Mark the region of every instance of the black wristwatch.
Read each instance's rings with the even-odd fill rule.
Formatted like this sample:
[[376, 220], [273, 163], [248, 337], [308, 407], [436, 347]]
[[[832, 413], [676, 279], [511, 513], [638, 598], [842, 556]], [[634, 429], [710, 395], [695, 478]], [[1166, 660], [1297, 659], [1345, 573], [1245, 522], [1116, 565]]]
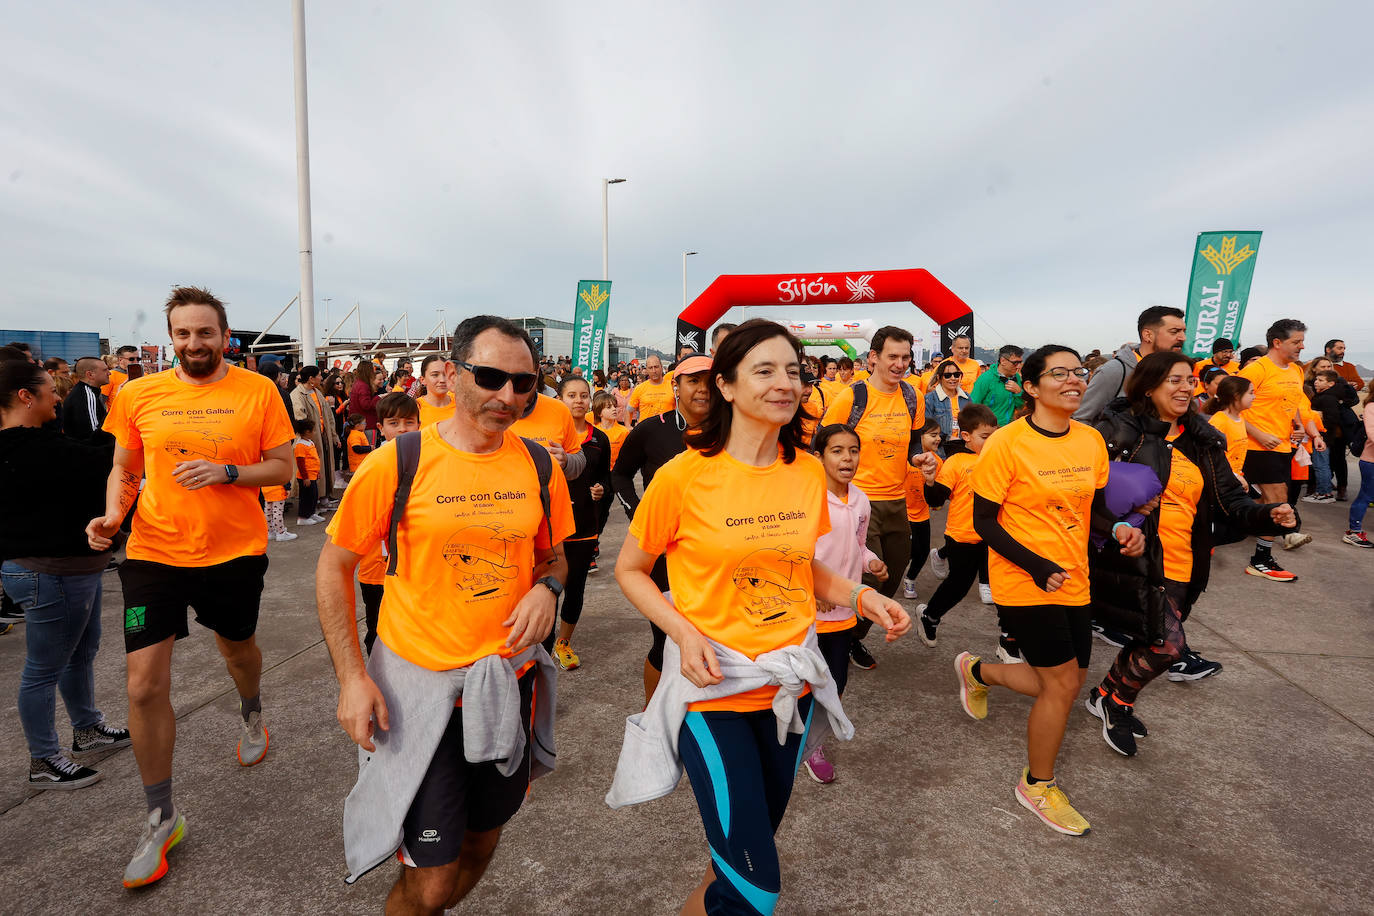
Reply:
[[224, 465], [227, 476], [226, 484], [234, 484], [239, 477], [239, 469], [233, 464]]
[[560, 599], [564, 589], [562, 584], [553, 576], [545, 576], [536, 581], [535, 585], [544, 585], [552, 592], [556, 600]]

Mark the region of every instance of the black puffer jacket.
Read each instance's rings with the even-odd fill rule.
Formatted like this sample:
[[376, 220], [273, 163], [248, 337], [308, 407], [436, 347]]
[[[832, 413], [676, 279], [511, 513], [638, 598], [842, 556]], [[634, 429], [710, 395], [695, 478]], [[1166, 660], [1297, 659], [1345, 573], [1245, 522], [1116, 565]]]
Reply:
[[[1207, 585], [1210, 571], [1213, 512], [1222, 513], [1233, 528], [1260, 535], [1277, 535], [1292, 530], [1279, 527], [1269, 516], [1274, 505], [1259, 505], [1250, 499], [1232, 472], [1225, 454], [1226, 443], [1222, 434], [1192, 411], [1182, 418], [1182, 433], [1171, 442], [1166, 438], [1170, 430], [1167, 422], [1133, 412], [1127, 399], [1119, 398], [1110, 403], [1095, 426], [1105, 439], [1110, 459], [1150, 466], [1167, 489], [1172, 463], [1172, 450], [1176, 448], [1202, 471], [1203, 492], [1192, 527], [1192, 572], [1183, 613], [1184, 619]], [[1147, 516], [1141, 526], [1146, 538], [1146, 550], [1140, 558], [1123, 557], [1114, 539], [1090, 554], [1092, 597], [1096, 616], [1153, 641], [1161, 637], [1151, 617], [1158, 617], [1164, 579], [1163, 547], [1158, 534], [1159, 516], [1157, 511]]]

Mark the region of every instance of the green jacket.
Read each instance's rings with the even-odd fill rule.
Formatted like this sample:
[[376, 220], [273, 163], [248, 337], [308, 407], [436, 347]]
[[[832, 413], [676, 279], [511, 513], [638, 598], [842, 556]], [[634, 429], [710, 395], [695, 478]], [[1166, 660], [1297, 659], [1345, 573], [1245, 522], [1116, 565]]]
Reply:
[[[997, 417], [999, 426], [1006, 426], [1012, 421], [1014, 413], [1022, 403], [1023, 395], [1008, 392], [994, 365], [982, 373], [975, 382], [970, 396], [973, 403], [983, 404], [989, 407]], [[1016, 383], [1021, 384], [1021, 377], [1018, 372], [1014, 377]]]

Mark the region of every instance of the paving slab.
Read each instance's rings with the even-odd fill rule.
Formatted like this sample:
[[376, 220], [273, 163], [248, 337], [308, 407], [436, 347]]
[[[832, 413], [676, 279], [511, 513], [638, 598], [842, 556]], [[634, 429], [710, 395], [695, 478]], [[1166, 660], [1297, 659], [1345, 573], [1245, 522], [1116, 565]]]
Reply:
[[[989, 719], [974, 723], [958, 708], [951, 662], [957, 651], [995, 649], [995, 613], [972, 597], [949, 614], [932, 650], [913, 638], [874, 648], [880, 665], [872, 672], [852, 671], [846, 705], [858, 729], [855, 740], [833, 749], [840, 780], [824, 787], [801, 776], [779, 835], [784, 888], [777, 912], [862, 914], [1128, 911], [1147, 914], [1187, 911], [1291, 913], [1372, 911], [1367, 877], [1374, 872], [1374, 807], [1364, 785], [1374, 768], [1374, 558], [1338, 543], [1345, 507], [1311, 506], [1303, 514], [1317, 542], [1281, 558], [1304, 578], [1289, 587], [1244, 576], [1245, 544], [1218, 550], [1212, 586], [1189, 623], [1190, 642], [1226, 667], [1218, 677], [1184, 685], [1160, 680], [1143, 692], [1138, 709], [1152, 731], [1135, 759], [1122, 758], [1103, 744], [1097, 719], [1076, 708], [1066, 738], [1058, 775], [1095, 830], [1083, 839], [1054, 835], [1015, 803], [1012, 788], [1023, 763], [1026, 699], [994, 692]], [[397, 866], [383, 865], [351, 887], [343, 884], [342, 803], [355, 775], [356, 753], [334, 720], [337, 689], [315, 617], [312, 568], [324, 535], [318, 526], [288, 544], [273, 544], [260, 632], [265, 662], [263, 694], [273, 744], [265, 762], [248, 770], [235, 763], [236, 697], [209, 633], [196, 627], [175, 649], [173, 701], [179, 719], [174, 791], [190, 828], [162, 883], [140, 892], [124, 892], [118, 878], [137, 838], [144, 804], [131, 751], [96, 756], [104, 781], [77, 793], [33, 792], [25, 785], [26, 754], [14, 704], [23, 657], [23, 627], [0, 639], [0, 723], [11, 740], [1, 747], [0, 837], [12, 851], [0, 913], [378, 913]], [[534, 783], [529, 801], [510, 824], [487, 877], [458, 912], [674, 914], [707, 865], [704, 837], [688, 785], [654, 803], [613, 812], [602, 803], [618, 754], [624, 717], [643, 705], [641, 674], [649, 627], [620, 595], [609, 572], [626, 524], [618, 512], [610, 525], [575, 643], [585, 665], [560, 677], [557, 772]], [[103, 647], [96, 663], [98, 699], [111, 720], [127, 715], [118, 580], [106, 576]], [[1105, 673], [1114, 651], [1097, 643], [1089, 683]], [[919, 587], [927, 597], [936, 583], [926, 570]], [[59, 734], [68, 734], [59, 703]]]

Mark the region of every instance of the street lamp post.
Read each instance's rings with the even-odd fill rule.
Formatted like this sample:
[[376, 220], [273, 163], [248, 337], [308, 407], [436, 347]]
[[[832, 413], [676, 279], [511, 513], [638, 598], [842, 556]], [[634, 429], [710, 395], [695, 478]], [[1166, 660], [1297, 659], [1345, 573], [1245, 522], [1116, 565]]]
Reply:
[[446, 325], [444, 321], [444, 314], [446, 310], [443, 308], [437, 308], [436, 311], [438, 313], [440, 322], [440, 347], [442, 352], [447, 352], [448, 347], [446, 337]]
[[326, 314], [326, 324], [324, 330], [325, 335], [327, 340], [331, 322], [330, 319], [329, 304], [331, 301], [331, 297], [323, 297], [321, 301], [324, 303]]
[[602, 277], [603, 281], [609, 280], [608, 265], [608, 189], [610, 184], [622, 183], [627, 180], [623, 178], [603, 179], [603, 266]]
[[688, 303], [687, 276], [687, 257], [698, 254], [698, 251], [688, 251], [683, 253], [682, 258], [682, 306], [684, 311], [686, 310]]

